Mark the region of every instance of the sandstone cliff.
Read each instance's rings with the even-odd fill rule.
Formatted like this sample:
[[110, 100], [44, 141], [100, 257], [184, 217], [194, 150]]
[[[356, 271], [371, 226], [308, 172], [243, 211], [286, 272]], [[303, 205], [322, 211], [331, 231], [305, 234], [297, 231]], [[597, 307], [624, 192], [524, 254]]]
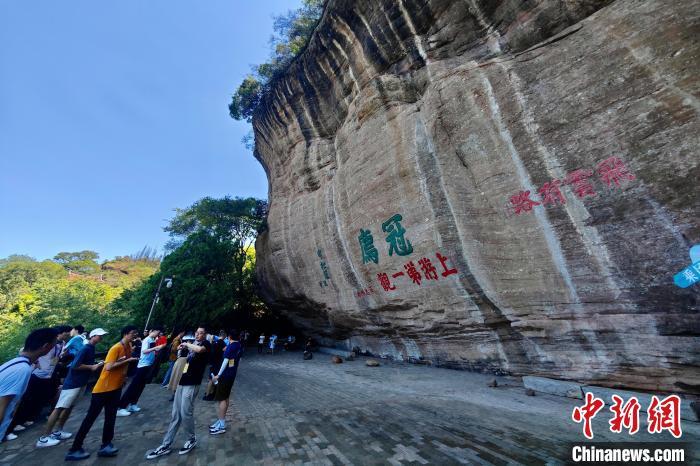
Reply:
[[605, 385], [696, 393], [700, 392], [700, 284], [683, 289], [674, 285], [672, 276], [690, 264], [688, 249], [700, 241], [699, 72], [700, 9], [692, 2], [655, 1], [379, 0], [375, 1], [330, 0], [307, 49], [274, 86], [254, 120], [257, 154], [270, 179], [269, 230], [257, 240], [259, 276], [268, 303], [326, 342], [406, 359], [415, 358], [453, 367], [555, 377]]

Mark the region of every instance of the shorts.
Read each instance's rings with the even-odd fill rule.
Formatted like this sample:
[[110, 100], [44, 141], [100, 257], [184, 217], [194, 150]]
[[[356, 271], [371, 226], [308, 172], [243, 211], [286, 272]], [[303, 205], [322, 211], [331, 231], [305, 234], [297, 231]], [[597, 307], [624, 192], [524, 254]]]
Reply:
[[73, 407], [81, 391], [82, 387], [78, 387], [80, 388], [66, 389], [61, 390], [58, 401], [57, 402], [55, 408], [60, 408], [67, 409]]
[[219, 380], [215, 386], [214, 401], [223, 401], [228, 399], [230, 395], [235, 379], [235, 378], [228, 380]]

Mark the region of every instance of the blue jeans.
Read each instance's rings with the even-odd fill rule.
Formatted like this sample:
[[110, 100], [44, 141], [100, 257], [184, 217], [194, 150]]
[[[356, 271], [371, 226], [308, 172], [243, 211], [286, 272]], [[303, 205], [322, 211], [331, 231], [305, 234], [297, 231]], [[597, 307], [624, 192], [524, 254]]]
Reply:
[[170, 361], [168, 369], [164, 377], [163, 381], [161, 385], [162, 387], [166, 387], [168, 385], [172, 371], [174, 365], [174, 361]]

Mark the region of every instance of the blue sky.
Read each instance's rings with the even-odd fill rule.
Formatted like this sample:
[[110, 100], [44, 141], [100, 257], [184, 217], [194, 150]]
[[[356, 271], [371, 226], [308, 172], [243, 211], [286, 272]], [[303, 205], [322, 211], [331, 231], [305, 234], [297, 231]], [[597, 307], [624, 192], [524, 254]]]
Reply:
[[0, 2], [0, 258], [17, 252], [43, 259], [62, 251], [93, 249], [104, 259], [135, 252], [145, 245], [161, 248], [167, 238], [162, 228], [176, 207], [185, 207], [204, 196], [267, 196], [267, 182], [263, 169], [239, 140], [250, 130], [247, 124], [231, 120], [226, 107], [234, 90], [253, 64], [266, 60], [273, 15], [298, 7], [300, 0], [189, 0], [121, 0], [116, 2], [35, 0], [5, 0]]

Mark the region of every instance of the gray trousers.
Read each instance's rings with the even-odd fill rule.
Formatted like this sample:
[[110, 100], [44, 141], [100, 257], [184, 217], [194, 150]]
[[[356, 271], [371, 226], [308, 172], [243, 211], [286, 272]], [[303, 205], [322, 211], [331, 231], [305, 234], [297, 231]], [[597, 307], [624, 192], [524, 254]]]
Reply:
[[169, 446], [173, 443], [181, 423], [183, 424], [186, 440], [195, 439], [195, 426], [193, 414], [195, 400], [199, 391], [200, 385], [188, 385], [186, 386], [178, 385], [175, 393], [170, 423], [162, 444]]

